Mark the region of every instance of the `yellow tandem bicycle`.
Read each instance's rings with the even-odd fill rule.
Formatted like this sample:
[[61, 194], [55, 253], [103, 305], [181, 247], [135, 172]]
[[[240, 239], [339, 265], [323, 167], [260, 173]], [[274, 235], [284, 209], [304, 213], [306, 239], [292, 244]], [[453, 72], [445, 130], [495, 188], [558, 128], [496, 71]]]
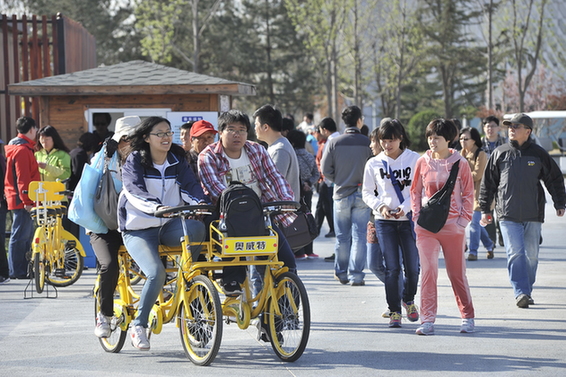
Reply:
[[[161, 333], [163, 323], [175, 322], [180, 331], [180, 336], [186, 355], [194, 364], [203, 366], [211, 364], [218, 353], [222, 339], [223, 323], [236, 323], [239, 328], [247, 329], [253, 320], [262, 321], [273, 350], [281, 360], [291, 362], [301, 357], [308, 342], [311, 321], [309, 300], [305, 287], [297, 275], [289, 271], [277, 257], [278, 236], [271, 226], [270, 215], [289, 211], [288, 207], [292, 202], [274, 202], [264, 204], [264, 215], [269, 232], [267, 236], [249, 237], [227, 237], [219, 230], [218, 221], [213, 221], [209, 228], [209, 242], [191, 243], [183, 220], [184, 234], [180, 248], [161, 247], [159, 252], [167, 261], [167, 281], [149, 317], [149, 335]], [[104, 351], [118, 353], [124, 345], [130, 323], [135, 317], [139, 296], [133, 288], [130, 279], [137, 274], [131, 270], [131, 259], [123, 246], [119, 252], [120, 273], [114, 300], [114, 315], [111, 320], [111, 336], [99, 339]], [[242, 286], [242, 294], [236, 297], [227, 296], [221, 301], [218, 291], [222, 292], [219, 279], [224, 266], [265, 266], [262, 288], [255, 296], [248, 277]], [[210, 214], [215, 207], [202, 205], [173, 207], [157, 212], [158, 217], [166, 216], [186, 218]], [[198, 245], [202, 247], [199, 260], [193, 261], [189, 250], [191, 245]], [[95, 284], [95, 316], [99, 311], [98, 284]]]

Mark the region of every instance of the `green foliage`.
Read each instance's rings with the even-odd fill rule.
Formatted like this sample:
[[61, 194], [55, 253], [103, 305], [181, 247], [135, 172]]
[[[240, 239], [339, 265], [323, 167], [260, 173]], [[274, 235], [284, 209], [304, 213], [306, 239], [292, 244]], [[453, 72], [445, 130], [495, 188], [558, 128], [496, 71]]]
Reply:
[[133, 26], [133, 21], [131, 17], [134, 7], [133, 2], [128, 0], [117, 2], [106, 0], [22, 0], [29, 13], [49, 16], [59, 13], [75, 21], [79, 22], [95, 37], [97, 44], [97, 63], [112, 64], [141, 58], [141, 52], [139, 46], [139, 36], [134, 33]]
[[480, 46], [471, 33], [466, 33], [467, 28], [477, 20], [479, 12], [475, 10], [470, 0], [424, 0], [419, 11], [420, 27], [424, 37], [424, 48], [427, 59], [427, 64], [430, 68], [430, 73], [436, 75], [441, 83], [444, 105], [444, 113], [450, 118], [459, 113], [459, 107], [471, 104], [478, 107], [483, 103], [482, 96], [485, 89], [485, 71], [486, 65], [485, 48]]
[[419, 112], [412, 117], [411, 118], [407, 126], [407, 132], [412, 144], [411, 145], [411, 149], [418, 151], [424, 151], [428, 149], [428, 145], [427, 141], [425, 137], [425, 131], [428, 124], [433, 120], [442, 117], [434, 110], [426, 110]]

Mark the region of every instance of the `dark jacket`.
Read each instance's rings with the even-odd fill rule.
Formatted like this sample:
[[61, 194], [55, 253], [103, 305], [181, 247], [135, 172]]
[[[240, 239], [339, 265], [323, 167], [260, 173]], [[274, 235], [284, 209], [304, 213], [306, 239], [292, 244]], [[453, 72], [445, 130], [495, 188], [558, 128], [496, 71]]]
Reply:
[[351, 195], [357, 191], [361, 192], [361, 187], [363, 179], [365, 165], [368, 159], [372, 156], [372, 152], [370, 148], [370, 140], [365, 136], [361, 134], [360, 130], [355, 127], [350, 127], [345, 130], [345, 133], [328, 141], [325, 146], [321, 163], [322, 174], [329, 180], [335, 184], [333, 197], [335, 201]]
[[565, 209], [565, 192], [564, 179], [560, 168], [544, 149], [530, 139], [520, 146], [514, 140], [495, 149], [488, 161], [481, 184], [479, 202], [482, 213], [489, 213], [492, 200], [496, 199], [496, 214], [499, 219], [520, 222], [537, 221], [544, 222], [545, 194], [540, 180], [542, 180], [552, 197], [555, 209]]
[[18, 136], [10, 141], [5, 147], [6, 159], [5, 194], [9, 210], [19, 209], [23, 209], [25, 205], [32, 205], [35, 203], [30, 200], [27, 194], [23, 192], [28, 190], [30, 181], [41, 181], [38, 165], [34, 155], [34, 150], [35, 142], [22, 134], [18, 134]]
[[81, 147], [77, 147], [70, 151], [71, 163], [71, 175], [67, 186], [69, 190], [74, 191], [82, 175], [84, 165], [89, 163], [89, 157], [87, 152]]

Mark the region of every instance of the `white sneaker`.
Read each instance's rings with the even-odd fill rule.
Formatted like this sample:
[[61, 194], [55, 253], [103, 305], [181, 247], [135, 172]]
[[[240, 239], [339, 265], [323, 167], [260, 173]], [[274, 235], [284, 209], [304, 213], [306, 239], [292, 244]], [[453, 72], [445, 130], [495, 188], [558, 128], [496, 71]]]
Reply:
[[416, 334], [421, 335], [434, 335], [434, 323], [430, 322], [423, 322], [420, 327], [416, 329]]
[[147, 336], [147, 329], [143, 327], [138, 325], [139, 326], [133, 326], [130, 333], [131, 342], [134, 347], [140, 350], [146, 351], [150, 349], [150, 345]]
[[473, 333], [474, 331], [474, 319], [462, 319], [462, 323], [460, 329], [460, 333]]
[[96, 326], [94, 332], [95, 335], [100, 338], [107, 338], [109, 337], [111, 333], [110, 323], [110, 318], [106, 316], [99, 312], [97, 315], [97, 321]]

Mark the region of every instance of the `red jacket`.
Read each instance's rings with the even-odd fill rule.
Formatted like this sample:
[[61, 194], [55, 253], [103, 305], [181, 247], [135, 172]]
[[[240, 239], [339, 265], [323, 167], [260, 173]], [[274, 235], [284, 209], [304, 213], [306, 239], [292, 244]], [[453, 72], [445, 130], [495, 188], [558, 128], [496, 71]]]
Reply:
[[35, 142], [22, 134], [18, 134], [18, 136], [10, 141], [5, 147], [6, 157], [5, 194], [9, 210], [22, 209], [26, 205], [32, 205], [35, 203], [30, 200], [28, 195], [22, 192], [29, 189], [30, 182], [41, 180], [36, 159], [35, 160], [34, 151]]

